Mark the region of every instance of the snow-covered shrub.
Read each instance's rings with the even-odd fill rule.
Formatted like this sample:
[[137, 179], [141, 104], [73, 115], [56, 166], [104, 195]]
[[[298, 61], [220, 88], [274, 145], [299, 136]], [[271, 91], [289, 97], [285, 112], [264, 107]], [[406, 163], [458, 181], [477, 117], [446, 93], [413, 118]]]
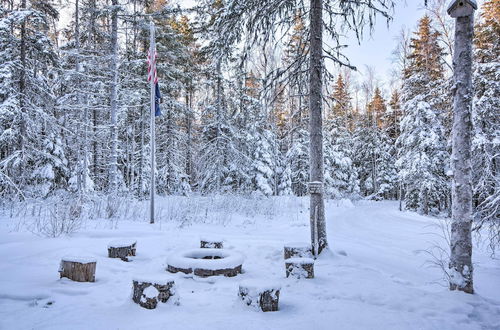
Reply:
[[39, 207], [39, 213], [34, 222], [28, 227], [32, 232], [36, 234], [48, 237], [58, 237], [62, 235], [71, 234], [79, 230], [82, 224], [83, 207], [82, 202], [79, 198], [73, 197], [68, 198], [57, 199], [48, 203], [43, 211]]

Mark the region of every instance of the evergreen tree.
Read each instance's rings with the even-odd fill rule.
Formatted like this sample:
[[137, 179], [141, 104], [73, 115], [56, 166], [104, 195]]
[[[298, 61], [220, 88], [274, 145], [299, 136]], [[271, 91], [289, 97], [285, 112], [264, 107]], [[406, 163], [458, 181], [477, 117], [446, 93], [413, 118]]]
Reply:
[[445, 86], [442, 58], [443, 52], [438, 43], [438, 33], [431, 28], [431, 19], [425, 15], [419, 22], [418, 29], [411, 41], [411, 52], [408, 58], [408, 64], [404, 73], [402, 99], [403, 117], [400, 124], [401, 134], [397, 141], [399, 153], [397, 162], [400, 179], [405, 191], [406, 208], [416, 209], [425, 214], [445, 210], [449, 205], [449, 178], [445, 175], [448, 164], [449, 154], [447, 150], [443, 122], [443, 117], [445, 113], [446, 103], [444, 90]]
[[400, 133], [400, 123], [402, 115], [401, 106], [401, 98], [400, 93], [396, 90], [394, 90], [391, 96], [389, 103], [389, 107], [387, 111], [383, 117], [383, 121], [385, 124], [385, 130], [388, 136], [394, 141], [399, 137]]
[[391, 141], [384, 132], [376, 127], [371, 126], [367, 127], [360, 126], [355, 130], [353, 140], [354, 152], [353, 159], [359, 179], [360, 191], [363, 196], [373, 199], [393, 198], [395, 193], [397, 178], [393, 155], [393, 149]]
[[21, 0], [19, 4], [8, 9], [0, 8], [0, 56], [1, 60], [0, 69], [0, 127], [2, 133], [0, 137], [0, 166], [2, 187], [9, 187], [0, 193], [16, 193], [22, 197], [45, 196], [59, 188], [66, 188], [69, 175], [68, 162], [65, 153], [65, 137], [67, 133], [63, 127], [65, 116], [57, 111], [56, 98], [54, 91], [56, 72], [59, 60], [52, 42], [49, 37], [49, 27], [51, 19], [57, 18], [58, 12], [48, 3], [42, 4], [36, 1]]
[[347, 198], [356, 198], [359, 193], [359, 184], [357, 172], [353, 162], [353, 151], [352, 147], [353, 141], [351, 134], [344, 124], [344, 119], [340, 117], [331, 116], [325, 123], [324, 141], [325, 149], [324, 164], [325, 162], [325, 191], [327, 196], [334, 199]]
[[350, 127], [351, 105], [351, 100], [348, 88], [350, 87], [345, 83], [341, 74], [339, 74], [336, 82], [334, 86], [332, 96], [333, 102], [333, 106], [331, 110], [333, 116], [342, 120], [344, 127]]
[[367, 106], [368, 120], [371, 125], [380, 129], [384, 128], [385, 124], [383, 123], [383, 119], [386, 114], [387, 107], [384, 99], [379, 88], [376, 86], [372, 100], [368, 104]]
[[500, 2], [496, 0], [490, 0], [484, 2], [480, 19], [475, 29], [475, 52], [474, 83], [475, 95], [472, 114], [474, 130], [472, 145], [473, 188], [476, 217], [480, 225], [487, 225], [490, 229], [491, 247], [494, 249], [500, 245], [500, 134], [499, 130], [500, 120], [498, 113], [500, 106], [500, 46], [497, 39], [500, 34]]
[[303, 196], [307, 194], [307, 184], [309, 181], [309, 135], [307, 131], [309, 121], [307, 100], [304, 96], [308, 88], [308, 75], [307, 77], [308, 64], [303, 55], [308, 51], [307, 44], [307, 33], [304, 21], [300, 12], [294, 16], [294, 26], [285, 50], [283, 61], [285, 67], [290, 67], [286, 74], [287, 90], [287, 112], [288, 121], [287, 125], [288, 135], [288, 146], [285, 153], [285, 173], [289, 174], [291, 185], [291, 189], [296, 196]]

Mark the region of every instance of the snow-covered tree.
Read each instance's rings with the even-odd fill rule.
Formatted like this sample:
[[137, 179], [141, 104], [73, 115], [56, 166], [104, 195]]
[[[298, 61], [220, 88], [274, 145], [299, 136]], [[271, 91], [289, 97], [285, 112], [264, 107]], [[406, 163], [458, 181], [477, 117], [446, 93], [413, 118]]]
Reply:
[[491, 246], [493, 250], [500, 245], [500, 130], [500, 117], [497, 112], [500, 107], [500, 46], [497, 39], [500, 34], [500, 7], [498, 1], [484, 1], [480, 18], [475, 28], [475, 49], [474, 54], [475, 64], [473, 77], [475, 94], [472, 117], [474, 129], [472, 145], [473, 188], [476, 217], [479, 225], [490, 228]]
[[54, 89], [58, 59], [54, 45], [49, 37], [49, 27], [58, 14], [57, 10], [49, 4], [42, 6], [38, 2], [23, 0], [16, 6], [0, 9], [0, 62], [0, 129], [2, 133], [0, 137], [0, 179], [3, 186], [8, 187], [4, 193], [18, 193], [20, 197], [29, 196], [45, 196], [57, 189], [66, 187], [69, 176], [68, 161], [65, 154], [65, 137], [69, 134], [63, 127], [65, 116], [57, 111]]
[[418, 29], [411, 41], [411, 52], [408, 57], [408, 65], [404, 73], [402, 97], [402, 107], [403, 117], [400, 124], [401, 134], [397, 140], [398, 152], [397, 164], [399, 171], [399, 176], [405, 192], [406, 207], [410, 209], [416, 209], [425, 214], [441, 211], [449, 207], [449, 180], [446, 174], [449, 156], [446, 146], [445, 133], [443, 125], [443, 119], [446, 107], [446, 97], [442, 58], [442, 50], [438, 43], [438, 33], [431, 28], [431, 19], [425, 15], [419, 22]]
[[325, 192], [328, 197], [336, 199], [343, 198], [356, 198], [359, 193], [359, 182], [357, 172], [353, 162], [353, 140], [351, 134], [344, 124], [344, 118], [333, 115], [325, 122], [324, 143], [325, 153], [324, 151], [325, 175]]

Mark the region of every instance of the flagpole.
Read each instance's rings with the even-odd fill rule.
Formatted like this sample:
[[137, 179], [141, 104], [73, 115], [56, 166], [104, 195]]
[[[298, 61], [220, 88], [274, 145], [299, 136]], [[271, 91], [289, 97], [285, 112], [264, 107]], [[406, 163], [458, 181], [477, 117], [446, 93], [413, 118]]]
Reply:
[[[154, 72], [156, 63], [151, 67], [152, 73], [151, 71], [150, 88], [151, 97], [150, 104], [150, 112], [151, 146], [151, 174], [150, 197], [150, 222], [152, 225], [155, 221], [154, 217], [155, 199], [155, 168], [156, 170], [155, 161], [155, 76]], [[152, 63], [156, 62], [155, 45], [155, 37], [154, 24], [151, 20], [150, 25], [150, 53]]]

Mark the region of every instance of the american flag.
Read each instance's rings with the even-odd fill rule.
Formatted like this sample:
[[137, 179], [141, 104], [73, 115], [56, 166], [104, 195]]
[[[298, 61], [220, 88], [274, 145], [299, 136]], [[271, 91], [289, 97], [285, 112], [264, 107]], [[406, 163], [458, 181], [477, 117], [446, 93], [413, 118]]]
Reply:
[[156, 67], [157, 53], [155, 48], [154, 53], [154, 57], [151, 56], [151, 53], [149, 49], [148, 52], [147, 58], [148, 68], [148, 79], [147, 77], [148, 82], [150, 82], [152, 78], [153, 79], [155, 86], [155, 116], [160, 116], [161, 114], [160, 106], [161, 100], [161, 96], [158, 81], [157, 71]]
[[156, 85], [158, 81], [156, 65], [157, 55], [156, 48], [154, 51], [154, 58], [152, 58], [151, 53], [148, 49], [148, 53], [147, 57], [148, 69], [148, 76], [147, 80], [150, 81], [154, 76], [154, 82]]

